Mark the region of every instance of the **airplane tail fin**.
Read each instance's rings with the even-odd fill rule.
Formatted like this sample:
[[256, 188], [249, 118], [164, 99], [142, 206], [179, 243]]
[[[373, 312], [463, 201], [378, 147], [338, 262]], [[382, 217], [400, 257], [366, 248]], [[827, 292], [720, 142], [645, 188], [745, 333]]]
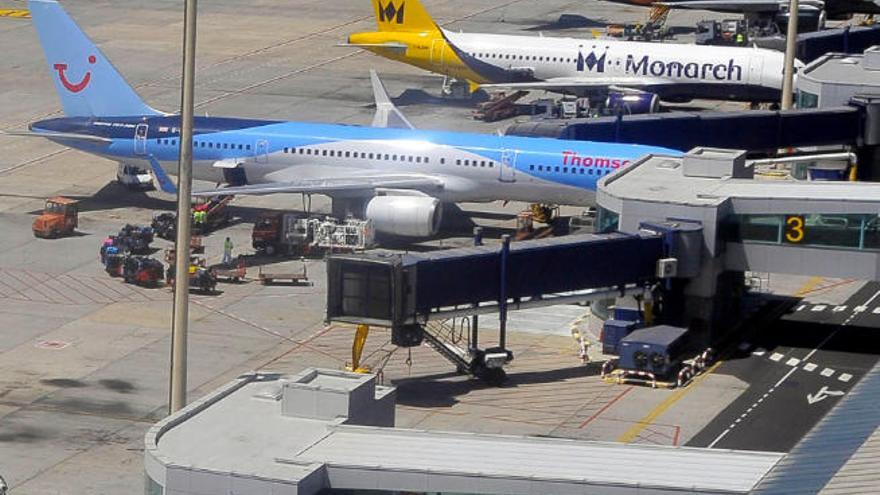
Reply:
[[28, 0], [28, 6], [56, 88], [66, 116], [114, 116], [159, 115], [160, 113], [146, 104], [94, 44], [55, 0]]
[[437, 31], [438, 27], [419, 0], [371, 0], [374, 8], [379, 31], [402, 32], [422, 32]]

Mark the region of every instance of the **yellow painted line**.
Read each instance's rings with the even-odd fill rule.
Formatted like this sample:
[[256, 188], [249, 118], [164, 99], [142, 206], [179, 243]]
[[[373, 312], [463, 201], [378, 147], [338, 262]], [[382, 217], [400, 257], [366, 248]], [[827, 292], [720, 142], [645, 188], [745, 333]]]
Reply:
[[627, 443], [631, 442], [635, 439], [649, 426], [671, 407], [685, 396], [719, 367], [723, 361], [719, 360], [709, 368], [702, 374], [697, 377], [687, 386], [674, 392], [666, 399], [640, 420], [631, 428], [618, 438], [618, 442]]
[[802, 297], [811, 292], [816, 288], [824, 281], [824, 277], [814, 276], [807, 280], [801, 288], [793, 294], [796, 297]]
[[0, 17], [25, 18], [31, 18], [29, 10], [20, 9], [0, 9]]

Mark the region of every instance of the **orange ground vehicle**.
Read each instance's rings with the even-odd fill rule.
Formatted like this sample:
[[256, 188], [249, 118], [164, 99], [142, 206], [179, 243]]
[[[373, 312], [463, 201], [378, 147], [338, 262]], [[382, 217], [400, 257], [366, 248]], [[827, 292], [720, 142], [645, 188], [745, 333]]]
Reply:
[[78, 203], [77, 201], [59, 196], [47, 199], [44, 211], [33, 223], [32, 228], [35, 236], [43, 238], [54, 238], [69, 235], [78, 227]]

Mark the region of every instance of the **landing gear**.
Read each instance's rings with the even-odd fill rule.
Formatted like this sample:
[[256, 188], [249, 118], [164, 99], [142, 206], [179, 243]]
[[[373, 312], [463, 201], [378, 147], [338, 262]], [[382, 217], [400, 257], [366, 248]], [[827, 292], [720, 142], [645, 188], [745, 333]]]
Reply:
[[444, 98], [459, 100], [466, 100], [472, 98], [472, 93], [470, 83], [456, 79], [447, 77], [444, 77], [442, 88], [442, 94]]

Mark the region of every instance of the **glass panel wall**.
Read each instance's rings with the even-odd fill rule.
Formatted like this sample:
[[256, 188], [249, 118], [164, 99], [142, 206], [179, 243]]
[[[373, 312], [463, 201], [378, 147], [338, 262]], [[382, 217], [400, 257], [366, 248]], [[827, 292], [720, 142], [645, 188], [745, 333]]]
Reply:
[[751, 242], [777, 244], [785, 244], [857, 250], [880, 250], [880, 219], [877, 214], [779, 214], [777, 215], [734, 215], [727, 218], [722, 225], [722, 237], [729, 242]]

